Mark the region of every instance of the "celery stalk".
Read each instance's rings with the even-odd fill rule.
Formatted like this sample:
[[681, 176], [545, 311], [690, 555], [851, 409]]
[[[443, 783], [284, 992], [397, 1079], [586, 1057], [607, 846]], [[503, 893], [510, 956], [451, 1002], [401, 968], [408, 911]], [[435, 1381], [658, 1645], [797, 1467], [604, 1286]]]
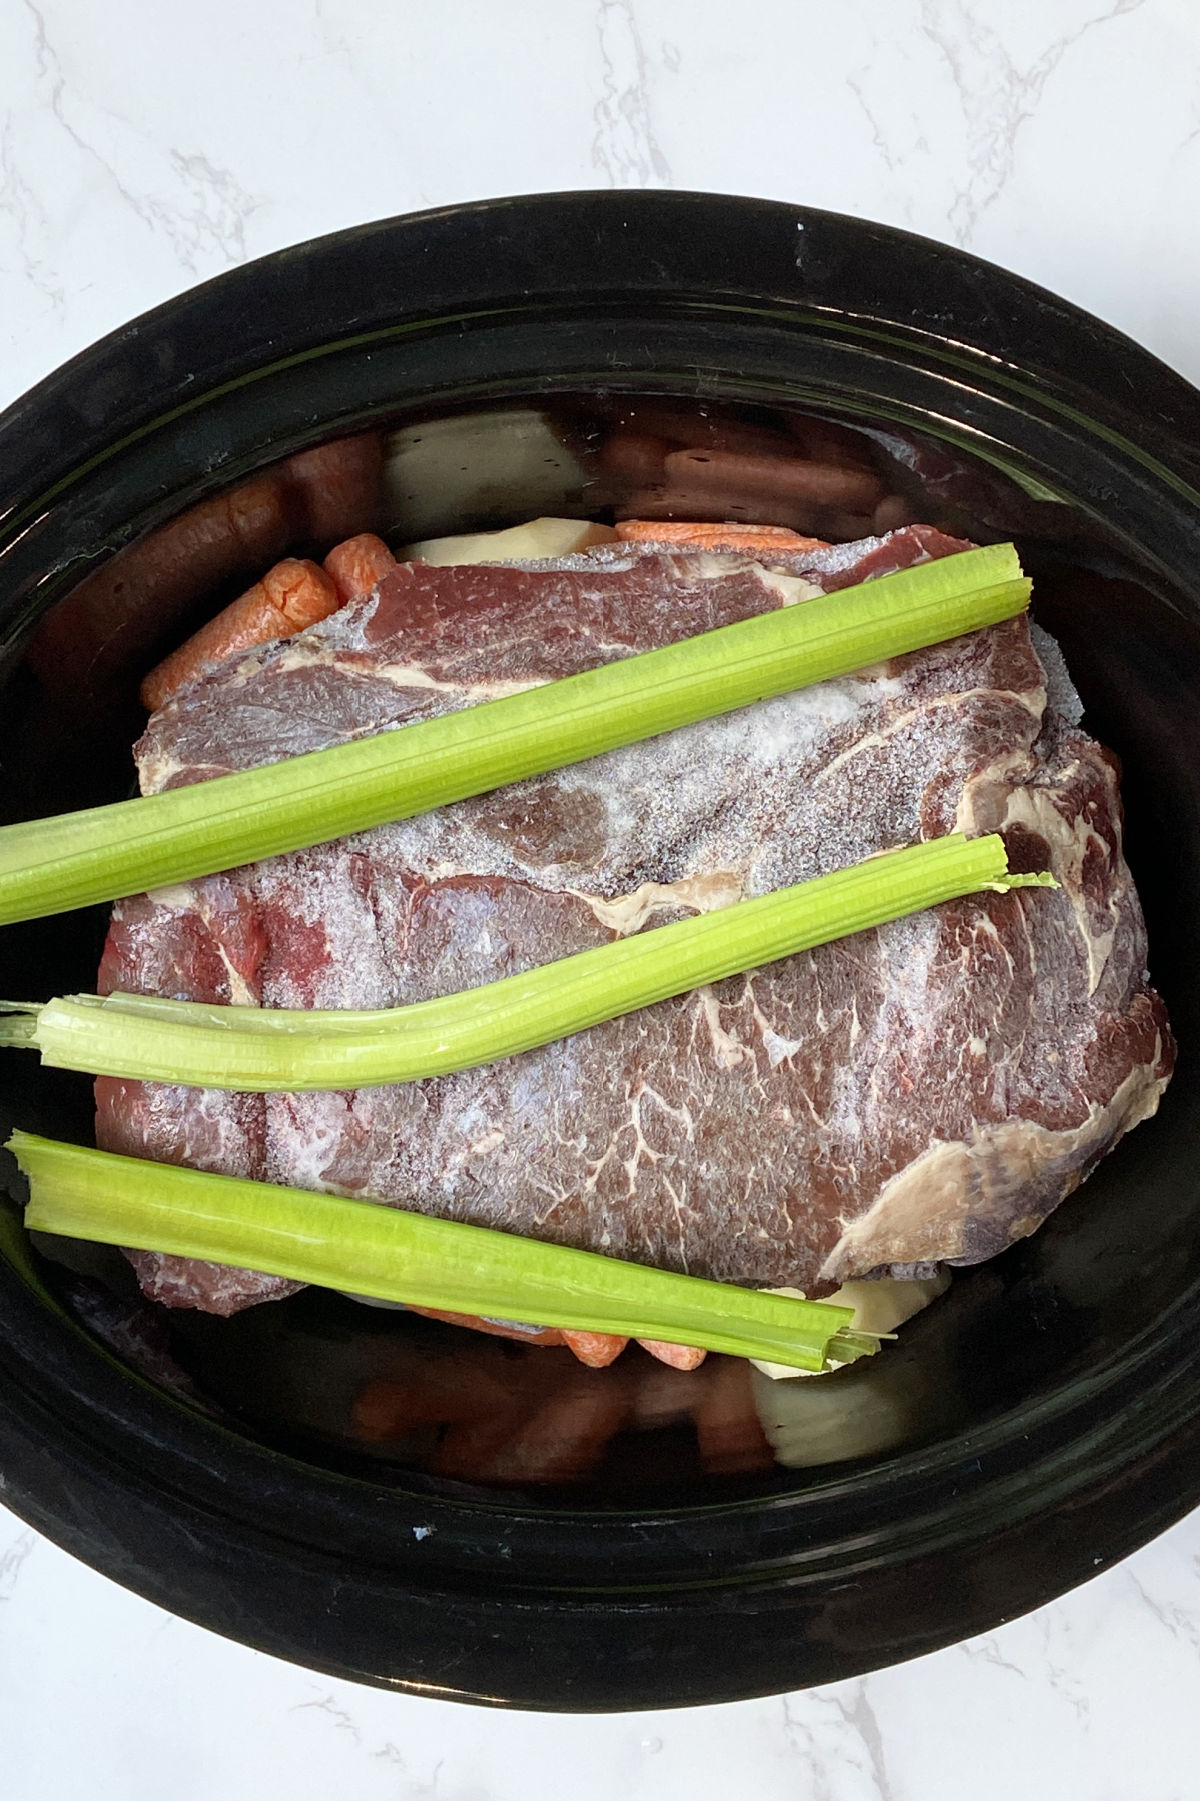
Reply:
[[954, 835], [886, 854], [775, 893], [640, 933], [468, 991], [389, 1010], [303, 1010], [218, 1006], [135, 995], [73, 996], [18, 1008], [17, 1017], [0, 1021], [0, 1043], [39, 1049], [45, 1063], [105, 1075], [253, 1092], [338, 1089], [407, 1081], [456, 1071], [504, 1058], [731, 975], [971, 892], [1052, 880], [1008, 875], [1004, 841], [994, 834], [971, 841]]
[[0, 829], [0, 924], [50, 914], [234, 867], [396, 820], [972, 631], [1021, 613], [1030, 593], [1011, 544], [961, 552], [530, 690], [371, 737], [152, 796]]
[[312, 1193], [90, 1150], [16, 1131], [7, 1143], [31, 1184], [25, 1224], [36, 1231], [205, 1259], [436, 1310], [529, 1320], [542, 1325], [678, 1343], [819, 1371], [877, 1348], [873, 1336], [850, 1331], [852, 1309], [802, 1301], [632, 1264], [604, 1256], [332, 1195]]

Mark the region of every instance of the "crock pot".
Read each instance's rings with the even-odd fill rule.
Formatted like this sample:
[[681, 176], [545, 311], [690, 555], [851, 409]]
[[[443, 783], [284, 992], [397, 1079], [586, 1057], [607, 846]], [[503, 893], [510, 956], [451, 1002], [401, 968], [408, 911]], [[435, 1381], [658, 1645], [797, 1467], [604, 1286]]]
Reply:
[[[1062, 643], [1092, 731], [1122, 757], [1130, 859], [1148, 917], [1152, 970], [1179, 1036], [1179, 1069], [1162, 1107], [1034, 1237], [956, 1282], [905, 1341], [909, 1406], [891, 1444], [838, 1461], [723, 1480], [673, 1462], [670, 1448], [608, 1488], [487, 1489], [343, 1447], [230, 1396], [216, 1321], [161, 1364], [111, 1332], [64, 1269], [25, 1237], [12, 1159], [0, 1224], [0, 1499], [76, 1556], [170, 1610], [254, 1646], [317, 1669], [425, 1694], [538, 1708], [613, 1709], [723, 1701], [838, 1679], [946, 1645], [1049, 1600], [1158, 1533], [1200, 1500], [1200, 1118], [1196, 1066], [1200, 860], [1200, 395], [1125, 337], [1032, 285], [959, 252], [900, 232], [800, 207], [700, 194], [602, 192], [496, 200], [367, 225], [253, 262], [142, 317], [46, 379], [0, 419], [0, 732], [6, 819], [64, 810], [129, 792], [137, 672], [113, 663], [90, 687], [27, 654], [41, 621], [107, 558], [202, 499], [305, 447], [374, 426], [436, 421], [464, 458], [490, 457], [488, 493], [417, 478], [413, 536], [590, 507], [588, 493], [504, 456], [522, 420], [544, 415], [585, 441], [590, 411], [650, 400], [751, 420], [801, 411], [913, 448], [912, 471], [951, 470], [928, 503], [981, 536], [1014, 535], [1035, 578], [1035, 615]], [[0, 933], [0, 993], [35, 997], [91, 985], [104, 922], [99, 911], [33, 923]], [[0, 1059], [0, 1125], [88, 1139], [89, 1084], [7, 1052]], [[351, 1301], [297, 1297], [308, 1352], [346, 1339]], [[376, 1339], [409, 1328], [375, 1317]]]

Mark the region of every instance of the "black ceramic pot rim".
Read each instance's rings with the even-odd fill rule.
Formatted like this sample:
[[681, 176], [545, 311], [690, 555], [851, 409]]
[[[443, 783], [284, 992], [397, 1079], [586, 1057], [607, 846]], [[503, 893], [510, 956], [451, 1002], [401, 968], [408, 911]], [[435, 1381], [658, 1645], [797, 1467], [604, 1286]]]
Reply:
[[[0, 549], [73, 482], [150, 430], [157, 430], [266, 372], [438, 326], [462, 329], [502, 316], [548, 317], [585, 299], [589, 308], [666, 305], [718, 317], [724, 309], [816, 328], [835, 322], [840, 333], [1012, 393], [1031, 406], [1086, 424], [1192, 505], [1200, 501], [1200, 393], [1130, 338], [1038, 286], [983, 260], [918, 235], [820, 210], [752, 199], [675, 191], [583, 191], [505, 198], [438, 209], [362, 225], [270, 254], [202, 283], [115, 331], [47, 377], [0, 414]], [[121, 395], [120, 430], [112, 435], [113, 395]]]
[[[0, 1261], [0, 1467], [3, 1499], [77, 1555], [187, 1616], [277, 1653], [330, 1670], [405, 1687], [546, 1707], [665, 1705], [729, 1698], [850, 1674], [957, 1639], [1061, 1591], [1145, 1540], [1200, 1498], [1195, 1294], [1120, 1355], [1032, 1407], [868, 1470], [759, 1502], [605, 1515], [456, 1496], [416, 1478], [379, 1487], [300, 1464], [202, 1419], [133, 1376], [37, 1296], [35, 1272]], [[401, 343], [414, 358], [426, 339], [469, 342], [567, 320], [604, 345], [604, 321], [633, 308], [646, 368], [597, 359], [610, 385], [680, 390], [673, 335], [740, 333], [747, 361], [793, 333], [907, 366], [954, 390], [983, 442], [1016, 403], [1053, 469], [1061, 437], [1086, 429], [1123, 468], [1130, 532], [1158, 508], [1162, 565], [1180, 575], [1200, 547], [1200, 395], [1122, 336], [1033, 286], [964, 254], [857, 220], [764, 202], [672, 193], [583, 193], [486, 202], [365, 226], [254, 262], [168, 303], [79, 356], [0, 417], [0, 647], [78, 578], [88, 520], [117, 543], [110, 484], [164, 431], [182, 439], [176, 466], [155, 483], [140, 473], [127, 531], [138, 530], [247, 468], [333, 431], [330, 417], [276, 420], [256, 454], [220, 448], [220, 409], [248, 395], [256, 404], [279, 373]], [[741, 370], [744, 391], [771, 386], [771, 358]], [[1034, 1555], [1069, 1514], [1051, 1575]], [[949, 1585], [967, 1591], [954, 1608], [913, 1595]]]

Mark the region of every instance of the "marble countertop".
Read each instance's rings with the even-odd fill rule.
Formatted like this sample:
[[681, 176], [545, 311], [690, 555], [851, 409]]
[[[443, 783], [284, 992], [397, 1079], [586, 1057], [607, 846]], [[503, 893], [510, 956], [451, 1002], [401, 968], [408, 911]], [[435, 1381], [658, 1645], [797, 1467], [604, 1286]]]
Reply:
[[[211, 0], [193, 13], [148, 0], [9, 0], [0, 12], [0, 405], [128, 317], [246, 258], [361, 220], [481, 196], [579, 187], [676, 186], [796, 200], [894, 223], [965, 247], [1039, 281], [1115, 324], [1200, 382], [1200, 11], [1188, 0], [863, 0], [841, 8], [810, 0], [526, 0], [382, 6], [363, 0]], [[973, 1800], [1183, 1801], [1200, 1787], [1200, 1513], [1055, 1605], [954, 1649], [849, 1683], [730, 1707], [597, 1718], [499, 1714], [357, 1688], [259, 1655], [171, 1617], [84, 1568], [0, 1508], [0, 1788], [8, 1801], [150, 1801], [156, 1797], [481, 1801], [708, 1801], [737, 1794], [763, 1801], [955, 1801], [967, 1785]]]

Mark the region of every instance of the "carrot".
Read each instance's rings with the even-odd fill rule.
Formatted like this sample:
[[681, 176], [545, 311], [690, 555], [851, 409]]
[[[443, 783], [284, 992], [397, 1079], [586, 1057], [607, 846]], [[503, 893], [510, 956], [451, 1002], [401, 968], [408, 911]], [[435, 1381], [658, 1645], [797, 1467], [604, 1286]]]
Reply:
[[336, 586], [324, 571], [306, 559], [287, 558], [275, 565], [257, 585], [263, 589], [269, 602], [283, 616], [292, 632], [302, 630], [329, 616], [339, 605]]
[[859, 433], [830, 421], [806, 415], [791, 415], [786, 420], [787, 430], [803, 456], [814, 462], [866, 469], [873, 468], [870, 443]]
[[633, 543], [644, 542], [679, 546], [699, 550], [753, 554], [761, 552], [791, 553], [827, 547], [824, 540], [801, 535], [787, 528], [773, 525], [746, 525], [725, 523], [630, 519], [618, 523], [615, 528], [619, 540]]
[[[165, 543], [191, 519], [199, 519], [211, 513], [224, 522], [233, 541], [239, 549], [247, 567], [252, 568], [279, 555], [285, 548], [293, 528], [292, 501], [286, 483], [280, 474], [272, 472], [248, 480], [214, 501], [207, 502], [163, 529], [161, 536]], [[196, 571], [184, 564], [185, 548], [181, 542], [172, 545], [178, 576], [188, 575], [193, 588], [198, 580], [206, 586], [233, 573], [226, 562], [215, 575], [212, 569]]]
[[233, 577], [247, 577], [282, 553], [293, 534], [290, 491], [278, 473], [256, 478], [187, 511], [114, 556], [50, 610], [30, 645], [29, 662], [61, 695], [67, 692], [87, 700], [128, 679], [166, 642], [205, 593]]
[[638, 1342], [651, 1356], [673, 1368], [685, 1371], [695, 1370], [706, 1359], [707, 1351], [701, 1348], [677, 1345], [660, 1341], [638, 1340]]
[[363, 1441], [382, 1443], [421, 1428], [439, 1428], [485, 1415], [490, 1418], [523, 1416], [544, 1390], [544, 1378], [535, 1381], [533, 1398], [527, 1394], [530, 1375], [536, 1374], [529, 1363], [513, 1365], [503, 1355], [493, 1356], [486, 1354], [497, 1347], [438, 1348], [431, 1354], [427, 1347], [401, 1338], [380, 1343], [371, 1362], [371, 1374], [351, 1402], [350, 1429]]
[[332, 441], [293, 455], [283, 467], [304, 523], [301, 536], [321, 545], [370, 531], [378, 522], [381, 488], [382, 446], [378, 433], [367, 433]]
[[753, 525], [770, 524], [804, 534], [845, 536], [836, 522], [852, 514], [869, 518], [885, 494], [885, 483], [870, 468], [857, 464], [812, 461], [794, 453], [785, 445], [784, 451], [756, 452], [701, 446], [672, 450], [666, 455], [661, 476], [620, 497], [615, 503], [618, 514], [642, 521], [660, 519]]
[[[443, 1322], [491, 1335], [513, 1339], [522, 1343], [544, 1347], [567, 1347], [580, 1362], [591, 1368], [604, 1368], [614, 1362], [628, 1344], [628, 1339], [614, 1334], [565, 1329], [525, 1327], [462, 1314], [413, 1306], [408, 1310]], [[688, 1370], [696, 1368], [706, 1355], [705, 1351], [653, 1341], [639, 1341], [652, 1356], [673, 1368]]]
[[626, 1338], [612, 1334], [551, 1328], [528, 1328], [456, 1313], [413, 1307], [410, 1311], [451, 1324], [487, 1334], [543, 1347], [567, 1347], [580, 1362], [592, 1368], [605, 1368], [616, 1359], [628, 1343]]
[[336, 584], [317, 564], [301, 559], [287, 558], [276, 564], [263, 578], [176, 649], [146, 676], [139, 690], [143, 703], [151, 713], [204, 673], [208, 666], [240, 651], [293, 634], [331, 614], [340, 604]]
[[767, 520], [781, 526], [843, 538], [847, 533], [820, 514], [828, 506], [847, 514], [868, 511], [885, 490], [872, 465], [867, 444], [853, 432], [816, 418], [789, 418], [786, 431], [640, 405], [627, 411], [599, 447], [595, 464], [608, 480], [599, 485], [619, 511], [634, 513], [636, 499], [644, 504], [647, 517]]
[[351, 1416], [354, 1434], [367, 1442], [382, 1443], [420, 1427], [442, 1427], [457, 1417], [478, 1411], [494, 1413], [501, 1397], [493, 1393], [452, 1396], [444, 1383], [431, 1379], [426, 1371], [419, 1371], [404, 1382], [383, 1376], [371, 1380], [354, 1399]]
[[754, 1402], [749, 1365], [743, 1360], [717, 1357], [706, 1372], [707, 1379], [692, 1410], [701, 1461], [710, 1473], [733, 1473], [770, 1468], [774, 1461], [773, 1451], [763, 1431]]
[[380, 499], [382, 447], [378, 434], [368, 433], [320, 445], [193, 507], [113, 557], [50, 610], [30, 645], [29, 661], [62, 694], [66, 688], [84, 698], [97, 696], [147, 662], [205, 593], [234, 577], [247, 577], [282, 554], [290, 543], [308, 539], [324, 545], [368, 529], [376, 523]]
[[544, 1347], [554, 1347], [563, 1345], [563, 1335], [560, 1329], [528, 1327], [521, 1325], [507, 1325], [502, 1322], [459, 1313], [413, 1306], [406, 1310], [425, 1317], [488, 1335]]
[[768, 500], [835, 508], [849, 511], [873, 508], [884, 495], [884, 483], [871, 471], [847, 466], [807, 461], [799, 457], [752, 455], [705, 449], [674, 451], [665, 460], [667, 482], [680, 488], [720, 494], [757, 494]]
[[627, 1346], [628, 1338], [606, 1333], [563, 1330], [562, 1341], [573, 1353], [580, 1362], [592, 1368], [604, 1368], [611, 1364]]
[[431, 1466], [434, 1473], [485, 1483], [569, 1482], [586, 1476], [600, 1463], [612, 1439], [621, 1431], [632, 1411], [627, 1393], [607, 1380], [590, 1383], [580, 1370], [576, 1380], [560, 1394], [553, 1394], [522, 1420], [483, 1418], [452, 1430], [443, 1441]]
[[486, 1409], [471, 1407], [446, 1421], [436, 1447], [421, 1465], [427, 1473], [456, 1480], [482, 1482], [491, 1479], [490, 1467], [503, 1453], [508, 1441], [517, 1435], [528, 1419], [530, 1411], [528, 1400], [512, 1400]]
[[154, 711], [193, 680], [208, 665], [236, 652], [292, 634], [323, 619], [348, 601], [369, 593], [397, 561], [383, 540], [371, 533], [362, 533], [337, 544], [326, 556], [324, 569], [305, 559], [287, 558], [276, 564], [264, 577], [156, 666], [142, 682], [141, 699], [149, 711]]
[[336, 545], [324, 559], [323, 567], [337, 588], [340, 605], [370, 593], [390, 570], [397, 566], [397, 560], [383, 540], [372, 533], [361, 533]]
[[696, 522], [756, 527], [769, 524], [806, 536], [820, 536], [827, 510], [798, 502], [747, 491], [725, 493], [663, 482], [629, 492], [615, 507], [618, 522], [633, 518], [639, 521]]

